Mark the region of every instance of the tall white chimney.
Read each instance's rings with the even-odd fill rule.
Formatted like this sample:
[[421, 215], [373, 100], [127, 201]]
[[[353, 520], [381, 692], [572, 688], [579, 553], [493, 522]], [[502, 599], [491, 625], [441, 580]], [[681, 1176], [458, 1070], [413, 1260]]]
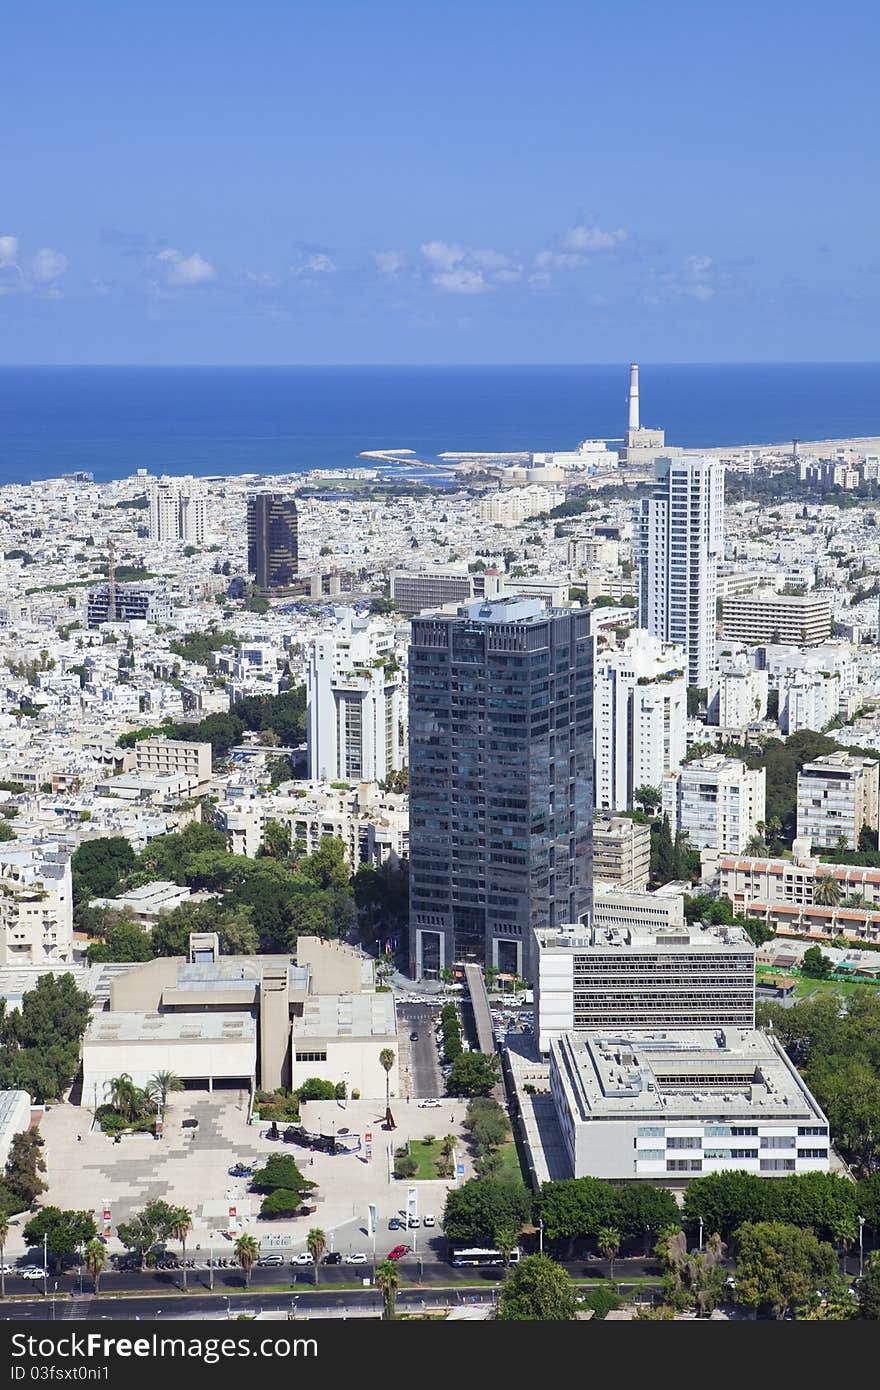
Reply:
[[629, 415], [628, 426], [630, 430], [639, 430], [639, 401], [638, 364], [632, 363], [630, 369], [629, 408]]

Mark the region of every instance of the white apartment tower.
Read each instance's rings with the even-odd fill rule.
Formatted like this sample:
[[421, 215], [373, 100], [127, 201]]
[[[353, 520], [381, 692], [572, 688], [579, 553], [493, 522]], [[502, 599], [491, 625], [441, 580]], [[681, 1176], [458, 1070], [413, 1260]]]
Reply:
[[25, 845], [13, 841], [0, 846], [0, 966], [43, 965], [58, 962], [65, 963], [73, 960], [73, 902], [70, 852], [59, 848], [44, 849], [41, 845]]
[[192, 477], [171, 478], [164, 477], [151, 481], [148, 490], [150, 539], [158, 543], [181, 542], [198, 545], [204, 543], [206, 532], [206, 496], [203, 482]]
[[712, 849], [724, 853], [742, 853], [751, 838], [757, 834], [757, 824], [765, 820], [766, 768], [749, 770], [742, 761], [718, 753], [683, 765], [679, 771], [665, 778], [662, 784], [662, 813], [669, 816], [671, 833], [685, 832], [692, 850]]
[[642, 786], [660, 787], [663, 777], [677, 768], [685, 757], [687, 705], [686, 659], [682, 647], [664, 642], [643, 629], [634, 629], [620, 650], [607, 651], [596, 658], [594, 721], [595, 791], [597, 808], [608, 811], [631, 809], [636, 789]]
[[717, 674], [709, 681], [708, 694], [707, 723], [725, 729], [741, 729], [766, 718], [768, 704], [768, 674], [766, 670], [757, 670], [752, 667], [747, 652], [726, 648], [719, 653]]
[[312, 642], [307, 673], [308, 731], [308, 775], [311, 780], [382, 781], [393, 771], [401, 770], [405, 762], [401, 728], [403, 716], [402, 676], [394, 654], [394, 632], [364, 617], [357, 617], [352, 609], [337, 609], [335, 628]]
[[833, 847], [842, 839], [850, 850], [857, 847], [859, 833], [864, 825], [878, 830], [878, 779], [880, 775], [880, 763], [876, 760], [854, 755], [841, 750], [818, 758], [802, 767], [797, 779], [797, 836], [818, 847]]
[[717, 568], [723, 549], [724, 468], [718, 459], [707, 457], [660, 457], [655, 461], [656, 491], [642, 502], [639, 531], [640, 591], [639, 623], [663, 641], [680, 644], [686, 652], [688, 685], [707, 688], [715, 663]]

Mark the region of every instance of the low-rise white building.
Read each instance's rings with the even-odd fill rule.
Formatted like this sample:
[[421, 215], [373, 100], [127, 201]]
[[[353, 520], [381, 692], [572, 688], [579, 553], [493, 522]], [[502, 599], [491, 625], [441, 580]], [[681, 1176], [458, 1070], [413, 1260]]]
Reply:
[[19, 1090], [0, 1091], [0, 1169], [4, 1169], [15, 1137], [29, 1129], [31, 1114], [31, 1097], [27, 1092]]
[[725, 1028], [717, 1030], [568, 1032], [550, 1043], [550, 1088], [572, 1176], [594, 1176], [615, 1181], [641, 1179], [671, 1185], [686, 1184], [697, 1176], [736, 1168], [766, 1177], [829, 1170], [829, 1131], [827, 1118], [775, 1038], [754, 1029]]

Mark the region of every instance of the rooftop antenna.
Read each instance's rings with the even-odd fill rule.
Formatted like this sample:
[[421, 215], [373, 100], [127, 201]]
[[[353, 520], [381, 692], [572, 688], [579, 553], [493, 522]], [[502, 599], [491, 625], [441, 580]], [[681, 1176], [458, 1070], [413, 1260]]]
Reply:
[[115, 546], [112, 538], [108, 543], [108, 621], [116, 621], [116, 585], [115, 562]]

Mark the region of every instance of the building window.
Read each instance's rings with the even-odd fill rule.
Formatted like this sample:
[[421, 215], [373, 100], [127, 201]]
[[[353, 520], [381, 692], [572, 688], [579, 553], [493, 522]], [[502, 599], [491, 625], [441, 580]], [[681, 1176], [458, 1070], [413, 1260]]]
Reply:
[[297, 1062], [327, 1062], [327, 1052], [324, 1048], [323, 1050], [297, 1051], [296, 1058]]

